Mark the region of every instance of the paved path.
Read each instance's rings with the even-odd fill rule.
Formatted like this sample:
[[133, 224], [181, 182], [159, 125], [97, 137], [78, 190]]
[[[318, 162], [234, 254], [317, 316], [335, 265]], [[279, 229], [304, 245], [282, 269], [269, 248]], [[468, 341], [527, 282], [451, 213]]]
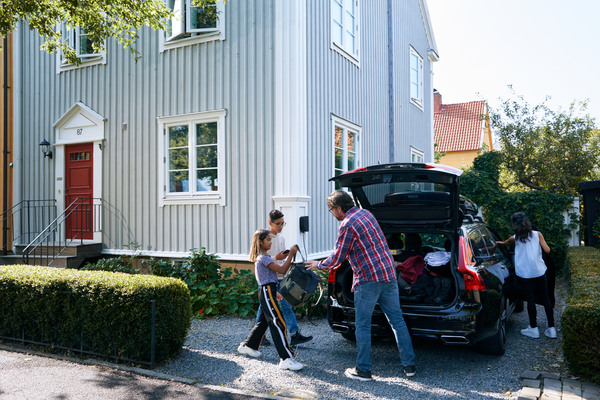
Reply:
[[566, 378], [556, 374], [534, 371], [525, 371], [521, 376], [523, 383], [523, 387], [519, 394], [518, 400], [600, 400], [600, 386], [587, 382], [583, 382], [579, 380]]

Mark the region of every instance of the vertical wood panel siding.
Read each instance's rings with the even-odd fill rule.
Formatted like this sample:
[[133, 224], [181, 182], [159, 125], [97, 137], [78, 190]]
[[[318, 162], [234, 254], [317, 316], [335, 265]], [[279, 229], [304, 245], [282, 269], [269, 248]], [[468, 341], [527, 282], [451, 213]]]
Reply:
[[[273, 207], [275, 158], [272, 153], [275, 124], [275, 0], [245, 0], [225, 3], [225, 40], [204, 43], [160, 52], [160, 33], [144, 28], [136, 45], [143, 57], [136, 63], [130, 54], [111, 40], [107, 45], [106, 64], [80, 68], [56, 74], [56, 57], [39, 51], [41, 41], [34, 31], [23, 34], [22, 132], [14, 132], [23, 138], [22, 199], [54, 199], [54, 160], [43, 159], [38, 144], [44, 137], [54, 143], [53, 124], [79, 100], [107, 119], [103, 152], [104, 246], [108, 249], [120, 249], [134, 241], [144, 251], [185, 252], [192, 248], [206, 247], [209, 252], [241, 256], [248, 253], [250, 237], [256, 228], [265, 227], [267, 212]], [[333, 139], [331, 129], [332, 113], [362, 127], [360, 142], [362, 165], [388, 162], [389, 140], [387, 17], [387, 0], [362, 0], [360, 12], [360, 68], [330, 48], [330, 6], [328, 1], [306, 1], [307, 31], [297, 33], [306, 36], [308, 160], [307, 172], [310, 220], [309, 253], [322, 252], [332, 248], [338, 225], [327, 211], [325, 199], [335, 186], [327, 181], [333, 174]], [[159, 208], [159, 175], [164, 155], [159, 153], [164, 132], [157, 132], [157, 117], [208, 111], [225, 108], [226, 205], [170, 205]], [[411, 144], [428, 153], [431, 141], [428, 107], [432, 89], [426, 72], [424, 92], [425, 113], [411, 105], [409, 98], [409, 45], [413, 45], [424, 59], [424, 71], [429, 71], [426, 36], [417, 0], [393, 2], [394, 24], [395, 162], [409, 161]]]
[[[273, 1], [253, 0], [226, 4], [226, 39], [159, 52], [160, 33], [144, 29], [136, 46], [142, 52], [142, 59], [136, 63], [129, 53], [110, 40], [107, 46], [106, 64], [80, 68], [56, 74], [56, 57], [39, 51], [41, 40], [34, 32], [23, 35], [23, 100], [22, 104], [23, 170], [23, 199], [54, 198], [54, 160], [44, 159], [39, 150], [39, 143], [44, 137], [54, 143], [52, 125], [79, 100], [106, 118], [106, 140], [103, 152], [104, 244], [107, 249], [120, 249], [132, 242], [138, 243], [141, 250], [184, 252], [192, 248], [206, 247], [209, 252], [227, 254], [247, 254], [251, 235], [257, 228], [266, 226], [266, 214], [272, 208], [273, 164], [268, 145], [273, 141]], [[163, 134], [157, 131], [157, 117], [207, 111], [226, 108], [225, 128], [226, 171], [226, 206], [202, 205], [158, 206], [158, 177], [164, 155], [158, 153]]]

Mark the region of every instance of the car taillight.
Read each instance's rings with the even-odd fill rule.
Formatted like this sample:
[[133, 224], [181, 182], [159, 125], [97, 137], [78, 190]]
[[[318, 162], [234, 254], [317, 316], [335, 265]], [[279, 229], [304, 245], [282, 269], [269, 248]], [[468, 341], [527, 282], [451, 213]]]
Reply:
[[482, 278], [478, 272], [473, 270], [471, 265], [467, 263], [471, 258], [467, 254], [468, 249], [465, 243], [464, 237], [459, 237], [459, 246], [458, 269], [463, 276], [465, 284], [465, 291], [485, 291], [485, 285]]
[[328, 281], [328, 283], [335, 283], [336, 275], [338, 267], [339, 269], [339, 264], [338, 266], [329, 270]]

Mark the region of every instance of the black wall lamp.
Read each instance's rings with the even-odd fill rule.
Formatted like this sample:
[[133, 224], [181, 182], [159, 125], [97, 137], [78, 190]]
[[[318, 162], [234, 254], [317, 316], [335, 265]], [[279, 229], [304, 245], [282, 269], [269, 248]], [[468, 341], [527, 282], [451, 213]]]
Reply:
[[52, 151], [48, 149], [50, 149], [50, 143], [45, 139], [43, 139], [39, 144], [44, 155], [44, 157], [49, 157], [51, 160], [52, 158]]

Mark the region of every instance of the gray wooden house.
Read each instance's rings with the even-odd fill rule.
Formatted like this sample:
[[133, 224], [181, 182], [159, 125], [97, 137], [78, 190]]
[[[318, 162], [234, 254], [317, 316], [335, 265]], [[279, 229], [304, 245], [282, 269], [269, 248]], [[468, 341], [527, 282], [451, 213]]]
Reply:
[[[267, 225], [267, 212], [276, 207], [284, 212], [287, 223], [284, 233], [289, 244], [299, 243], [311, 258], [326, 256], [333, 247], [338, 223], [329, 215], [325, 199], [334, 188], [328, 177], [368, 164], [433, 160], [433, 109], [432, 64], [438, 58], [425, 0], [232, 0], [216, 5], [218, 18], [184, 0], [167, 0], [177, 15], [170, 32], [142, 31], [137, 46], [143, 57], [138, 61], [114, 42], [107, 43], [105, 53], [95, 54], [82, 30], [63, 31], [82, 59], [81, 65], [70, 65], [58, 55], [40, 52], [41, 38], [23, 25], [13, 34], [14, 89], [13, 204], [17, 205], [12, 224], [14, 244], [27, 244], [44, 229], [50, 241], [75, 239], [85, 243], [100, 243], [103, 254], [122, 254], [132, 252], [132, 242], [141, 254], [158, 257], [185, 257], [192, 248], [204, 247], [230, 264], [246, 260], [252, 232]], [[26, 220], [26, 213], [43, 214], [38, 210], [25, 210], [32, 200], [53, 203], [55, 223]], [[299, 217], [309, 216], [310, 231], [300, 233]], [[43, 155], [39, 148], [43, 140], [50, 144]]]

